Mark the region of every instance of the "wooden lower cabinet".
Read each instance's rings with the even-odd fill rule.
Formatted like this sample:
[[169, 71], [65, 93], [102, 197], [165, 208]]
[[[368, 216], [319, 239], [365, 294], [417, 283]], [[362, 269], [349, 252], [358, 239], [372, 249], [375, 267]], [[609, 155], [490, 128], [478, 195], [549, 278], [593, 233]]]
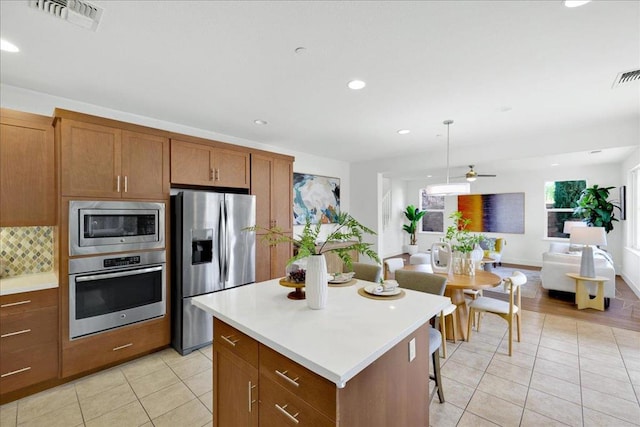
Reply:
[[20, 293], [0, 297], [0, 395], [4, 395], [26, 387], [56, 378], [58, 374], [58, 289], [53, 289]]
[[115, 330], [86, 337], [71, 341], [64, 346], [62, 352], [62, 371], [61, 375], [63, 378], [99, 368], [104, 366], [134, 357], [168, 345], [170, 341], [170, 330], [169, 319], [167, 315], [163, 319], [152, 320], [119, 328]]
[[[229, 426], [313, 426], [384, 427], [393, 425], [404, 426], [428, 426], [429, 384], [428, 324], [424, 325], [381, 356], [341, 388], [268, 347], [256, 341], [214, 317], [214, 337], [213, 402], [214, 426], [220, 427]], [[409, 343], [413, 338], [416, 342], [416, 357], [412, 361], [408, 360]], [[256, 416], [256, 401], [259, 408]]]

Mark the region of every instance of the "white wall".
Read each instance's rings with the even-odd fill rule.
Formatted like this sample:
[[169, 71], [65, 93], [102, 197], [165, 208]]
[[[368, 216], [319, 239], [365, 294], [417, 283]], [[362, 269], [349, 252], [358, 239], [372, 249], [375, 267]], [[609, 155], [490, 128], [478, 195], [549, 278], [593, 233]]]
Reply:
[[[623, 266], [621, 271], [616, 270], [621, 274], [625, 281], [640, 299], [640, 251], [636, 249], [631, 248], [631, 230], [629, 218], [624, 221], [620, 221], [620, 227], [622, 235], [624, 239], [622, 250], [622, 262]], [[640, 147], [632, 155], [627, 158], [620, 169], [620, 174], [622, 182], [627, 186], [627, 218], [631, 217], [630, 209], [637, 209], [631, 205], [632, 198], [629, 192], [631, 185], [629, 172], [634, 168], [640, 166]], [[637, 211], [635, 215], [640, 215]]]
[[[544, 183], [548, 181], [587, 179], [587, 186], [596, 184], [603, 187], [613, 186], [617, 187], [621, 185], [619, 171], [621, 165], [609, 164], [584, 168], [550, 167], [537, 171], [529, 171], [525, 174], [519, 173], [506, 174], [502, 172], [497, 178], [480, 178], [471, 185], [472, 194], [525, 192], [525, 234], [485, 233], [490, 237], [506, 237], [507, 245], [503, 253], [503, 262], [535, 266], [541, 266], [543, 253], [548, 249], [550, 241], [558, 239], [546, 239], [545, 234]], [[614, 223], [614, 230], [607, 235], [608, 244], [607, 248], [616, 263], [616, 271], [621, 271], [623, 259], [622, 254], [622, 240], [623, 232], [620, 223]], [[407, 203], [419, 203], [419, 190], [425, 186], [424, 181], [409, 181], [407, 185]], [[417, 240], [421, 250], [427, 249], [444, 234], [436, 233], [420, 233]], [[457, 209], [457, 197], [446, 197], [445, 226], [450, 225], [449, 214]], [[612, 199], [617, 198], [617, 188], [611, 192]]]

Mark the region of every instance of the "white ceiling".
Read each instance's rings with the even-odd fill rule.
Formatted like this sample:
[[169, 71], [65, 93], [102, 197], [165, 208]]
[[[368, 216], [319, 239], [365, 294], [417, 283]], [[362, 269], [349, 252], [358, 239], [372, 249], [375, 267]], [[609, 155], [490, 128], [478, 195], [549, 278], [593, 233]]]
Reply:
[[[640, 83], [611, 88], [617, 73], [640, 68], [640, 1], [595, 1], [575, 10], [564, 7], [561, 1], [427, 1], [419, 2], [227, 1], [91, 1], [105, 11], [95, 33], [28, 7], [28, 1], [0, 1], [0, 34], [21, 48], [20, 54], [1, 53], [1, 83], [276, 146], [280, 148], [349, 161], [373, 160], [431, 152], [442, 167], [446, 137], [445, 119], [455, 119], [451, 129], [452, 158], [456, 149], [460, 160], [458, 174], [466, 168], [464, 152], [492, 155], [521, 141], [523, 153], [546, 163], [550, 156], [563, 154], [576, 162], [578, 157], [569, 153], [602, 149], [611, 161], [620, 161], [630, 150], [617, 148], [637, 145], [640, 134]], [[351, 79], [363, 79], [368, 86], [355, 92], [345, 86]], [[597, 132], [608, 137], [578, 141]], [[397, 135], [397, 129], [411, 129], [409, 135]], [[254, 119], [266, 120], [268, 125], [255, 125]], [[540, 141], [533, 150], [528, 139]], [[477, 166], [478, 173], [495, 173]], [[303, 54], [295, 53], [297, 47], [305, 47]]]

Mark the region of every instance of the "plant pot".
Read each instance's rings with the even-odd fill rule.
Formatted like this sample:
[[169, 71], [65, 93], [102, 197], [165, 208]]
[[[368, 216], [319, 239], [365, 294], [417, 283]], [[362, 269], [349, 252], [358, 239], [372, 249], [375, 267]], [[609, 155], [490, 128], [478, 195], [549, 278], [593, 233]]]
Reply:
[[453, 259], [452, 268], [454, 274], [458, 274], [471, 276], [475, 276], [475, 263], [471, 255], [471, 253], [453, 252]]
[[410, 255], [416, 254], [418, 251], [418, 245], [407, 245], [407, 253]]
[[305, 289], [307, 304], [310, 309], [322, 309], [326, 306], [328, 293], [328, 278], [325, 255], [312, 255], [308, 257], [305, 281]]

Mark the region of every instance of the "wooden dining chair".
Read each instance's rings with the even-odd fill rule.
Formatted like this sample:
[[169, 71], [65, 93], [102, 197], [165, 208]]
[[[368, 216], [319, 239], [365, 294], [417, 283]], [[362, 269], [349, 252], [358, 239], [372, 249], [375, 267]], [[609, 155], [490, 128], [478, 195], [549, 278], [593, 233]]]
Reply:
[[384, 261], [384, 279], [394, 279], [396, 270], [401, 269], [404, 265], [404, 259], [400, 258], [389, 258]]
[[[403, 270], [397, 270], [395, 274], [395, 279], [401, 288], [409, 289], [421, 292], [439, 295], [443, 295], [446, 287], [446, 277], [424, 272]], [[439, 349], [444, 341], [444, 332], [437, 330], [441, 316], [435, 316], [435, 327], [430, 328], [429, 339], [429, 351], [432, 357], [434, 375], [429, 378], [435, 381], [436, 386], [433, 393], [430, 397], [430, 403], [437, 392], [440, 403], [445, 403], [440, 371]]]
[[[527, 279], [526, 275], [518, 271], [514, 271], [510, 277], [503, 279], [504, 290], [509, 292], [509, 300], [505, 301], [493, 298], [483, 296], [469, 302], [469, 316], [467, 328], [467, 341], [470, 341], [472, 328], [472, 324], [475, 313], [493, 313], [503, 318], [508, 322], [509, 334], [509, 356], [512, 356], [513, 338], [513, 319], [516, 318], [517, 328], [517, 336], [518, 342], [520, 342], [521, 332], [521, 296], [520, 287], [526, 283]], [[480, 316], [478, 316], [476, 327], [476, 331], [480, 332]]]
[[354, 278], [376, 283], [379, 283], [382, 275], [382, 269], [380, 265], [355, 262], [352, 262], [351, 271], [355, 272], [354, 273]]

